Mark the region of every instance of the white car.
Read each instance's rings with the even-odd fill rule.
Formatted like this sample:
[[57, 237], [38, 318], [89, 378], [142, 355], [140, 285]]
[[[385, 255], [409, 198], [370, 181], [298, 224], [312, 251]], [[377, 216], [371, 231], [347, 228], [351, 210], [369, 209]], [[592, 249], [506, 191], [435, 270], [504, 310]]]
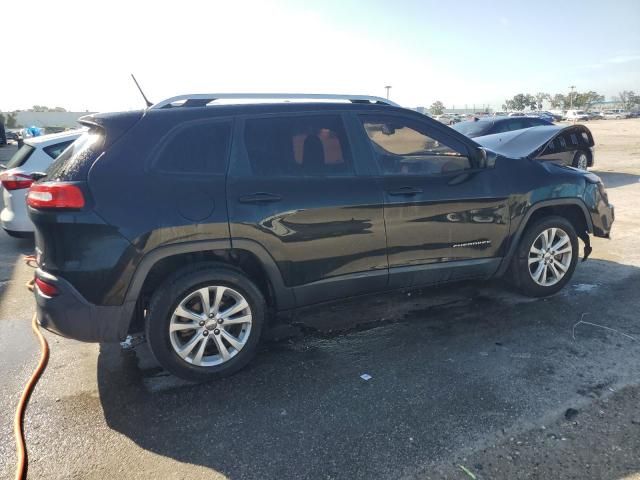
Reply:
[[587, 121], [589, 120], [589, 116], [585, 111], [581, 110], [568, 110], [565, 115], [565, 119], [571, 121]]
[[606, 119], [622, 119], [631, 117], [630, 112], [622, 110], [616, 109], [612, 110], [606, 110], [602, 112], [602, 116]]
[[34, 228], [27, 214], [26, 195], [33, 181], [31, 174], [37, 172], [44, 172], [54, 160], [82, 134], [83, 129], [61, 133], [30, 138], [24, 141], [24, 145], [18, 150], [4, 167], [0, 166], [0, 182], [4, 207], [0, 213], [0, 223], [3, 229], [10, 235], [16, 237], [28, 237], [33, 234]]

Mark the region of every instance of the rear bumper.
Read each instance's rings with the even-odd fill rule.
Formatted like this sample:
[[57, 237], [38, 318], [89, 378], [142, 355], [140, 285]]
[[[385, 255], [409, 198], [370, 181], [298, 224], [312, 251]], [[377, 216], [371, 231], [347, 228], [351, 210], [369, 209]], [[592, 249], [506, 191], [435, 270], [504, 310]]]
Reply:
[[45, 329], [65, 337], [87, 342], [98, 342], [121, 341], [126, 337], [134, 305], [125, 304], [120, 306], [101, 306], [90, 303], [66, 280], [37, 269], [35, 275], [42, 280], [57, 288], [58, 294], [52, 297], [43, 294], [36, 286], [34, 291], [37, 307], [37, 316], [39, 324]]

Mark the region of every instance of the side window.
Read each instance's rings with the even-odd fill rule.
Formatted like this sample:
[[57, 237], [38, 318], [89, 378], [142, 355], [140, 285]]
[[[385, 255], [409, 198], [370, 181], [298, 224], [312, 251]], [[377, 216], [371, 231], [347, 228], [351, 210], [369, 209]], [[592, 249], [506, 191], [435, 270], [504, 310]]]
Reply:
[[449, 145], [428, 135], [425, 130], [425, 126], [420, 123], [405, 119], [392, 117], [361, 116], [363, 125], [379, 161], [382, 172], [387, 175], [436, 175], [461, 171], [471, 168], [471, 163], [467, 155], [465, 146], [452, 139]]
[[52, 159], [56, 159], [73, 141], [68, 141], [60, 143], [51, 145], [43, 149]]
[[181, 126], [169, 133], [166, 142], [156, 158], [154, 166], [156, 170], [171, 173], [189, 173], [224, 174], [226, 167], [231, 131], [231, 122], [208, 121], [206, 122], [188, 123]]
[[341, 117], [337, 115], [318, 115], [312, 116], [275, 117], [268, 118], [248, 119], [245, 125], [245, 145], [253, 173], [259, 176], [331, 176], [348, 175], [353, 173], [353, 164], [345, 130]]

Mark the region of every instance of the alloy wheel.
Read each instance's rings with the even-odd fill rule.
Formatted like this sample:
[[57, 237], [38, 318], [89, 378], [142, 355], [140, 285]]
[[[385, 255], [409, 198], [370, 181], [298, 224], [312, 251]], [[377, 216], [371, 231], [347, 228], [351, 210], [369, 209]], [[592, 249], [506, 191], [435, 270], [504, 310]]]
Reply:
[[586, 154], [582, 153], [580, 153], [578, 157], [577, 166], [577, 168], [584, 170], [587, 170], [588, 164], [588, 159]]
[[535, 239], [529, 251], [528, 262], [529, 273], [534, 282], [541, 286], [548, 287], [557, 284], [566, 274], [571, 264], [573, 254], [571, 240], [568, 234], [560, 228], [549, 228], [542, 231]]
[[252, 315], [249, 304], [242, 294], [231, 288], [217, 285], [203, 287], [189, 293], [179, 303], [172, 315], [169, 326], [170, 343], [174, 351], [182, 360], [195, 366], [208, 367], [223, 364], [238, 354], [247, 342], [251, 333]]

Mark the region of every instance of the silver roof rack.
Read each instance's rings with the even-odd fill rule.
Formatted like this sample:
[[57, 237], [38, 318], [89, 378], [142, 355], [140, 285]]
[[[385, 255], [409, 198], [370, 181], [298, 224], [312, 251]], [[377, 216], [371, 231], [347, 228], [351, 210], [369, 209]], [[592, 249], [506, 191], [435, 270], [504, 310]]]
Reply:
[[354, 103], [365, 103], [382, 104], [392, 106], [399, 106], [398, 104], [382, 97], [359, 95], [312, 94], [272, 93], [212, 93], [210, 94], [189, 94], [172, 97], [161, 101], [151, 106], [150, 109], [157, 109], [175, 107], [194, 107], [205, 106], [217, 100], [315, 100], [313, 101], [323, 100], [334, 101], [332, 100], [347, 101]]

